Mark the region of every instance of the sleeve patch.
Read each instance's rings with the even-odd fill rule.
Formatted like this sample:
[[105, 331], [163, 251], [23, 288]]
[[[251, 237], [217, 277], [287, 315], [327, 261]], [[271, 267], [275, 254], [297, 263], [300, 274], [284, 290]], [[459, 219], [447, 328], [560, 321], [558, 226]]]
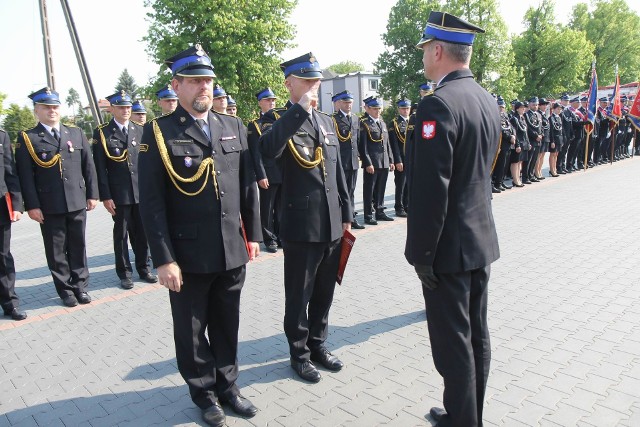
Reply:
[[422, 137], [427, 140], [432, 139], [436, 136], [436, 122], [434, 121], [423, 121], [422, 126]]

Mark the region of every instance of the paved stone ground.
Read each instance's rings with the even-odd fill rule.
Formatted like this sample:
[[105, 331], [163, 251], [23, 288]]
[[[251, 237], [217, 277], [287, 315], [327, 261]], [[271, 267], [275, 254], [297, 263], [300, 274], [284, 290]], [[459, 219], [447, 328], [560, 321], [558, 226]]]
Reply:
[[[489, 310], [493, 357], [485, 408], [486, 426], [640, 426], [640, 230], [637, 217], [640, 210], [640, 158], [556, 178], [497, 195], [493, 203], [503, 257], [493, 265]], [[88, 234], [92, 304], [71, 309], [62, 307], [51, 282], [37, 224], [26, 217], [14, 226], [12, 247], [18, 269], [17, 289], [30, 318], [22, 323], [0, 319], [0, 426], [24, 426], [203, 425], [176, 367], [167, 290], [139, 282], [132, 291], [120, 290], [113, 268], [110, 219], [103, 207], [89, 213]], [[328, 345], [347, 365], [340, 373], [323, 372], [323, 380], [314, 386], [297, 380], [289, 366], [286, 341], [282, 331], [283, 305], [282, 254], [264, 254], [250, 266], [242, 298], [239, 356], [241, 389], [262, 411], [250, 421], [227, 414], [229, 426], [429, 426], [428, 409], [441, 402], [442, 382], [432, 363], [420, 284], [403, 257], [405, 225], [404, 219], [354, 232], [358, 238], [343, 285], [337, 289]], [[389, 178], [387, 206], [393, 207], [393, 187]]]

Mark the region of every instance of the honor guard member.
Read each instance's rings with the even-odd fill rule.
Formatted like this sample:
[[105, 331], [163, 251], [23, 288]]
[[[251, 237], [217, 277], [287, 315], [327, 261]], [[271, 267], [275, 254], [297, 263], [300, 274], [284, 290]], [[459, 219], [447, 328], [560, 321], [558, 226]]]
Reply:
[[[378, 98], [371, 96], [363, 100], [367, 116], [362, 118], [360, 122], [360, 135], [359, 140], [360, 157], [364, 171], [363, 178], [363, 199], [365, 224], [376, 225], [378, 220], [387, 221], [395, 220], [384, 213], [384, 196], [389, 170], [394, 171], [394, 159], [389, 142], [389, 135], [386, 125], [381, 117], [382, 105]], [[375, 219], [371, 210], [375, 209]]]
[[433, 91], [433, 87], [431, 83], [425, 82], [426, 83], [422, 83], [419, 87], [419, 92], [421, 100], [424, 96], [430, 95]]
[[571, 100], [571, 108], [576, 120], [573, 123], [573, 139], [570, 143], [569, 149], [567, 155], [567, 168], [569, 172], [577, 171], [576, 163], [580, 147], [583, 144], [585, 136], [585, 131], [584, 126], [589, 123], [586, 118], [579, 109], [579, 98], [577, 97]]
[[538, 97], [533, 96], [528, 102], [529, 108], [525, 114], [525, 118], [527, 125], [527, 132], [531, 149], [528, 154], [527, 159], [523, 164], [522, 177], [522, 182], [525, 184], [530, 184], [533, 182], [540, 182], [534, 175], [535, 166], [537, 161], [538, 154], [540, 151], [543, 134], [541, 117], [538, 111], [539, 101]]
[[596, 115], [596, 119], [599, 123], [598, 133], [599, 137], [599, 150], [600, 156], [598, 164], [602, 164], [607, 162], [610, 155], [611, 123], [606, 111], [608, 107], [609, 101], [608, 97], [604, 96], [599, 99], [600, 104]]
[[157, 277], [149, 272], [148, 246], [139, 211], [138, 162], [141, 146], [143, 127], [129, 119], [132, 113], [132, 102], [130, 96], [123, 90], [105, 98], [110, 102], [113, 118], [108, 122], [97, 127], [93, 133], [93, 156], [97, 174], [100, 199], [114, 221], [113, 232], [113, 242], [116, 273], [120, 280], [120, 284], [123, 289], [131, 289], [134, 285], [132, 278], [132, 268], [129, 257], [128, 239], [130, 240], [135, 257], [136, 270], [140, 278], [149, 283], [157, 283]]
[[573, 138], [573, 121], [577, 119], [570, 107], [570, 97], [566, 94], [561, 97], [561, 104], [563, 108], [561, 115], [563, 125], [562, 127], [564, 135], [564, 139], [562, 147], [558, 155], [557, 166], [557, 173], [560, 174], [570, 173], [566, 166], [567, 166], [566, 159], [570, 142]]
[[561, 117], [563, 106], [557, 102], [553, 102], [552, 107], [551, 114], [549, 118], [550, 131], [549, 158], [549, 175], [552, 177], [558, 177], [557, 168], [557, 157], [564, 143], [563, 120]]
[[201, 410], [204, 421], [212, 426], [224, 426], [226, 418], [220, 402], [228, 404], [234, 412], [249, 418], [257, 413], [257, 408], [241, 395], [237, 385], [238, 371], [237, 354], [240, 294], [244, 283], [247, 262], [259, 254], [260, 231], [258, 197], [251, 159], [246, 142], [246, 130], [240, 119], [211, 111], [214, 72], [210, 59], [200, 46], [196, 45], [165, 61], [173, 72], [172, 87], [179, 99], [179, 105], [173, 113], [157, 118], [146, 124], [143, 136], [139, 179], [141, 212], [160, 284], [168, 288], [173, 320], [177, 364], [180, 373], [189, 387], [191, 398]]
[[341, 163], [339, 143], [331, 117], [316, 110], [322, 70], [312, 52], [280, 64], [285, 77], [285, 86], [289, 92], [289, 100], [284, 108], [276, 109], [265, 114], [265, 119], [274, 123], [261, 137], [260, 144], [264, 158], [283, 159], [283, 179], [281, 201], [281, 220], [286, 226], [279, 231], [284, 253], [284, 271], [285, 305], [284, 329], [289, 344], [292, 367], [300, 378], [315, 383], [322, 379], [313, 362], [317, 362], [330, 371], [340, 371], [344, 364], [326, 348], [329, 313], [333, 298], [341, 251], [341, 240], [344, 230], [349, 230], [352, 219], [351, 205]]
[[422, 283], [428, 318], [429, 335], [435, 367], [444, 379], [444, 409], [433, 407], [430, 413], [439, 426], [481, 427], [485, 392], [489, 371], [491, 349], [487, 319], [488, 286], [491, 263], [499, 258], [498, 241], [492, 213], [490, 184], [487, 180], [498, 145], [501, 131], [500, 117], [493, 97], [474, 81], [469, 65], [474, 37], [485, 30], [447, 13], [432, 11], [418, 47], [423, 49], [424, 76], [438, 82], [433, 94], [422, 99], [418, 105], [411, 160], [420, 167], [411, 167], [411, 190], [405, 256], [414, 267]]
[[17, 321], [26, 319], [27, 314], [19, 310], [19, 299], [15, 291], [15, 269], [13, 256], [10, 251], [11, 223], [20, 220], [23, 209], [23, 204], [19, 181], [14, 160], [12, 145], [7, 133], [0, 128], [0, 154], [3, 158], [0, 162], [0, 287], [0, 302], [5, 316], [8, 316]]
[[358, 222], [356, 218], [355, 203], [355, 190], [359, 167], [359, 159], [358, 144], [360, 119], [356, 115], [352, 113], [353, 100], [353, 96], [347, 89], [331, 97], [337, 112], [333, 114], [334, 127], [340, 144], [340, 150], [341, 160], [353, 213], [353, 219], [351, 225], [352, 229], [364, 229], [365, 227]]
[[549, 151], [550, 131], [550, 127], [547, 110], [550, 102], [544, 98], [540, 98], [539, 101], [538, 114], [541, 121], [542, 138], [538, 153], [537, 159], [535, 159], [535, 166], [533, 173], [534, 178], [540, 181], [546, 179], [542, 174], [542, 169], [545, 153]]
[[178, 96], [178, 106], [173, 113], [155, 119], [145, 125], [140, 160], [140, 210], [160, 284], [169, 289], [178, 370], [188, 385], [192, 400], [202, 411], [203, 418], [208, 425], [221, 426], [225, 424], [225, 414], [219, 402], [227, 403], [236, 413], [250, 418], [259, 411], [250, 401], [241, 396], [236, 382], [238, 377], [238, 360], [237, 356], [240, 294], [244, 282], [247, 262], [259, 254], [260, 228], [258, 193], [246, 139], [246, 130], [240, 119], [211, 111], [214, 72], [210, 59], [199, 44], [164, 61], [174, 74], [170, 85]]
[[280, 210], [280, 193], [282, 181], [282, 160], [262, 156], [259, 143], [261, 134], [273, 124], [264, 120], [264, 114], [275, 107], [277, 97], [271, 89], [267, 87], [258, 92], [256, 96], [260, 110], [260, 117], [250, 122], [247, 127], [248, 133], [248, 142], [253, 161], [257, 181], [260, 193], [260, 211], [263, 237], [265, 246], [267, 251], [273, 253], [277, 252], [279, 243], [278, 231], [279, 227], [278, 219]]
[[158, 104], [161, 109], [162, 115], [168, 114], [176, 109], [178, 103], [178, 99], [176, 94], [171, 87], [171, 84], [155, 93], [158, 99]]
[[505, 170], [510, 152], [511, 146], [516, 144], [516, 136], [515, 131], [510, 122], [509, 117], [506, 112], [506, 103], [502, 97], [498, 97], [496, 102], [499, 110], [501, 122], [501, 132], [499, 152], [497, 156], [492, 175], [492, 193], [499, 193], [513, 187], [504, 185]]
[[[585, 155], [586, 135], [587, 135], [586, 127], [583, 127], [582, 138], [579, 144], [577, 154], [577, 165], [578, 169], [585, 169], [584, 163]], [[584, 96], [580, 98], [581, 104], [578, 110], [583, 118], [585, 122], [584, 126], [588, 125], [587, 124], [588, 112], [588, 97]]]
[[224, 89], [220, 85], [216, 83], [213, 88], [213, 102], [212, 107], [213, 111], [218, 113], [227, 114], [227, 95]]
[[147, 112], [141, 100], [137, 100], [132, 103], [131, 112], [131, 120], [136, 123], [142, 126], [146, 123]]
[[234, 116], [238, 115], [237, 114], [237, 104], [235, 100], [231, 95], [227, 95], [227, 103], [226, 114]]
[[408, 193], [406, 190], [406, 182], [404, 170], [406, 131], [408, 126], [411, 104], [408, 99], [399, 99], [396, 103], [398, 114], [388, 125], [389, 133], [389, 141], [394, 160], [395, 207], [396, 216], [401, 217], [407, 217], [406, 211], [408, 204]]
[[40, 223], [47, 261], [58, 294], [66, 306], [70, 307], [91, 302], [91, 298], [86, 291], [89, 279], [89, 272], [87, 264], [85, 235], [86, 212], [96, 208], [98, 196], [97, 178], [89, 144], [84, 134], [79, 128], [62, 125], [60, 121], [60, 102], [58, 93], [46, 87], [28, 96], [34, 103], [34, 112], [39, 122], [34, 128], [19, 133], [16, 145], [16, 161], [25, 207], [30, 218]]

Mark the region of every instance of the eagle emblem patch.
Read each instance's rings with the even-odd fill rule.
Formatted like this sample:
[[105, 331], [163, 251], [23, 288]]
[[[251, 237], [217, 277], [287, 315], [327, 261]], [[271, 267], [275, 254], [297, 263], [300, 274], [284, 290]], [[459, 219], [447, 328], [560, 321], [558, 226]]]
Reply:
[[432, 139], [435, 137], [436, 133], [436, 122], [434, 121], [424, 121], [422, 125], [422, 137], [427, 140]]

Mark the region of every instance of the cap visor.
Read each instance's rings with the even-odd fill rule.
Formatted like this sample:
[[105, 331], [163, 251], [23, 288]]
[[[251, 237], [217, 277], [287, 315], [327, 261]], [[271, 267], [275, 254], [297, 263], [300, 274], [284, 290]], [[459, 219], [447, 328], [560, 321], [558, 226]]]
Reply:
[[422, 37], [420, 41], [416, 44], [416, 48], [421, 49], [423, 46], [425, 44], [435, 39], [431, 37], [428, 38], [424, 37]]
[[175, 75], [183, 77], [216, 77], [215, 73], [209, 68], [191, 68], [193, 69], [182, 70], [175, 74]]

